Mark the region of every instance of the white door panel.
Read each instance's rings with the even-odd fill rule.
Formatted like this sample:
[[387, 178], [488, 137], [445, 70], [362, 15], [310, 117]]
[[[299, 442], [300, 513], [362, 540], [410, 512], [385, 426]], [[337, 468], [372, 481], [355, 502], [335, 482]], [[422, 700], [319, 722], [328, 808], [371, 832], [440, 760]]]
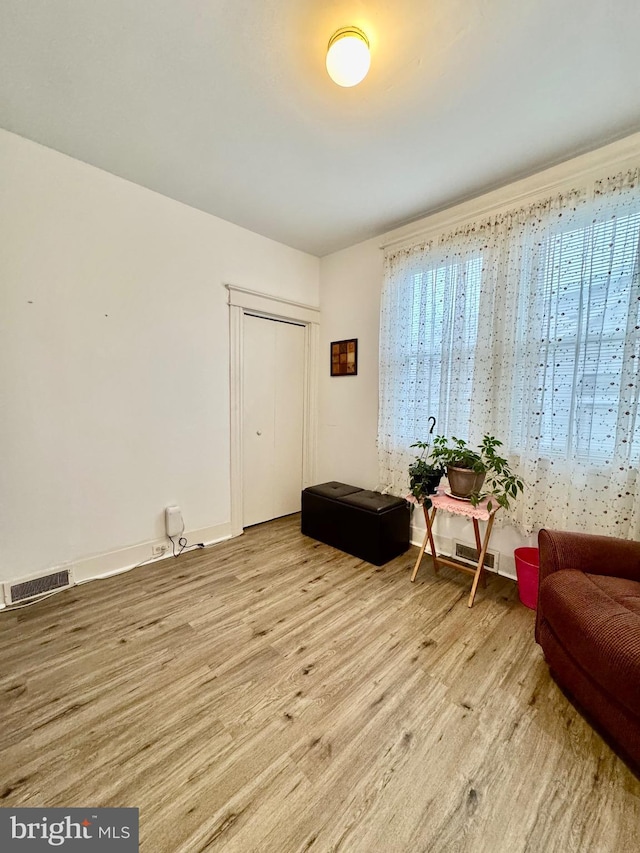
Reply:
[[278, 323], [279, 328], [276, 339], [275, 399], [274, 424], [275, 435], [274, 448], [274, 475], [278, 484], [274, 491], [273, 518], [300, 511], [300, 496], [302, 483], [303, 439], [304, 352], [305, 335], [303, 327], [290, 324]]
[[245, 314], [243, 336], [244, 346], [243, 363], [243, 526], [248, 526], [267, 519], [270, 505], [270, 485], [274, 476], [273, 452], [274, 436], [275, 374], [275, 339], [271, 323]]
[[243, 342], [243, 526], [248, 526], [299, 510], [302, 473], [304, 367], [304, 346], [305, 336], [303, 327], [244, 314]]

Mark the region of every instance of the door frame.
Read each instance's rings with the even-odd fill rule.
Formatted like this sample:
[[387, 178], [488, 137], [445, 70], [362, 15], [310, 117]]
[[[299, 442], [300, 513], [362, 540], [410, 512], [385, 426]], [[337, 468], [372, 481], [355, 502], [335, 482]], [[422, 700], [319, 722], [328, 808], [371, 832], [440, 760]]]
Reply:
[[231, 504], [231, 536], [243, 534], [243, 458], [242, 445], [243, 423], [243, 353], [244, 315], [249, 314], [267, 319], [292, 322], [304, 326], [304, 370], [302, 487], [313, 484], [315, 480], [318, 424], [318, 362], [320, 309], [315, 307], [264, 294], [226, 283], [230, 316], [230, 488]]

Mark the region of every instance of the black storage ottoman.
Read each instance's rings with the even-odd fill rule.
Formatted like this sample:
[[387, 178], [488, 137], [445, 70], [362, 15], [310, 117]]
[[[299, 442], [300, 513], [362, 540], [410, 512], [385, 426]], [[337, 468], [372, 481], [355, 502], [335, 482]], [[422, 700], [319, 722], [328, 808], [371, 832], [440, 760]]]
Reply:
[[310, 487], [302, 491], [302, 533], [378, 566], [405, 552], [409, 548], [410, 508], [406, 500], [390, 495], [385, 495], [337, 482], [332, 482]]

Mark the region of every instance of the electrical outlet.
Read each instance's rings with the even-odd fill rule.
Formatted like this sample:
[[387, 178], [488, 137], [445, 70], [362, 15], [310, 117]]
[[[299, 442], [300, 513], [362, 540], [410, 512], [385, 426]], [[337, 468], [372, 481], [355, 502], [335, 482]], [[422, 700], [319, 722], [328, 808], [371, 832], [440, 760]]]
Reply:
[[167, 543], [163, 543], [159, 544], [153, 545], [152, 552], [154, 556], [161, 556], [168, 552], [170, 547]]

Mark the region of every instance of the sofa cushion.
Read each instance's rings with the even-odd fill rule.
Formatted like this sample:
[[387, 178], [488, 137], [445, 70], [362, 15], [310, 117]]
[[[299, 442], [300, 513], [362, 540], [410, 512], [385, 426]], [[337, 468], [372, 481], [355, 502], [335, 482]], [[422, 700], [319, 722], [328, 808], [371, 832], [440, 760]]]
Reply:
[[640, 583], [636, 581], [621, 578], [602, 575], [587, 574], [587, 576], [598, 589], [610, 598], [627, 609], [635, 613], [640, 617]]
[[640, 715], [640, 583], [626, 579], [587, 574], [579, 570], [567, 570], [555, 571], [543, 580], [540, 586], [539, 597], [546, 621], [557, 638], [577, 664], [609, 694], [615, 697], [635, 715]]

